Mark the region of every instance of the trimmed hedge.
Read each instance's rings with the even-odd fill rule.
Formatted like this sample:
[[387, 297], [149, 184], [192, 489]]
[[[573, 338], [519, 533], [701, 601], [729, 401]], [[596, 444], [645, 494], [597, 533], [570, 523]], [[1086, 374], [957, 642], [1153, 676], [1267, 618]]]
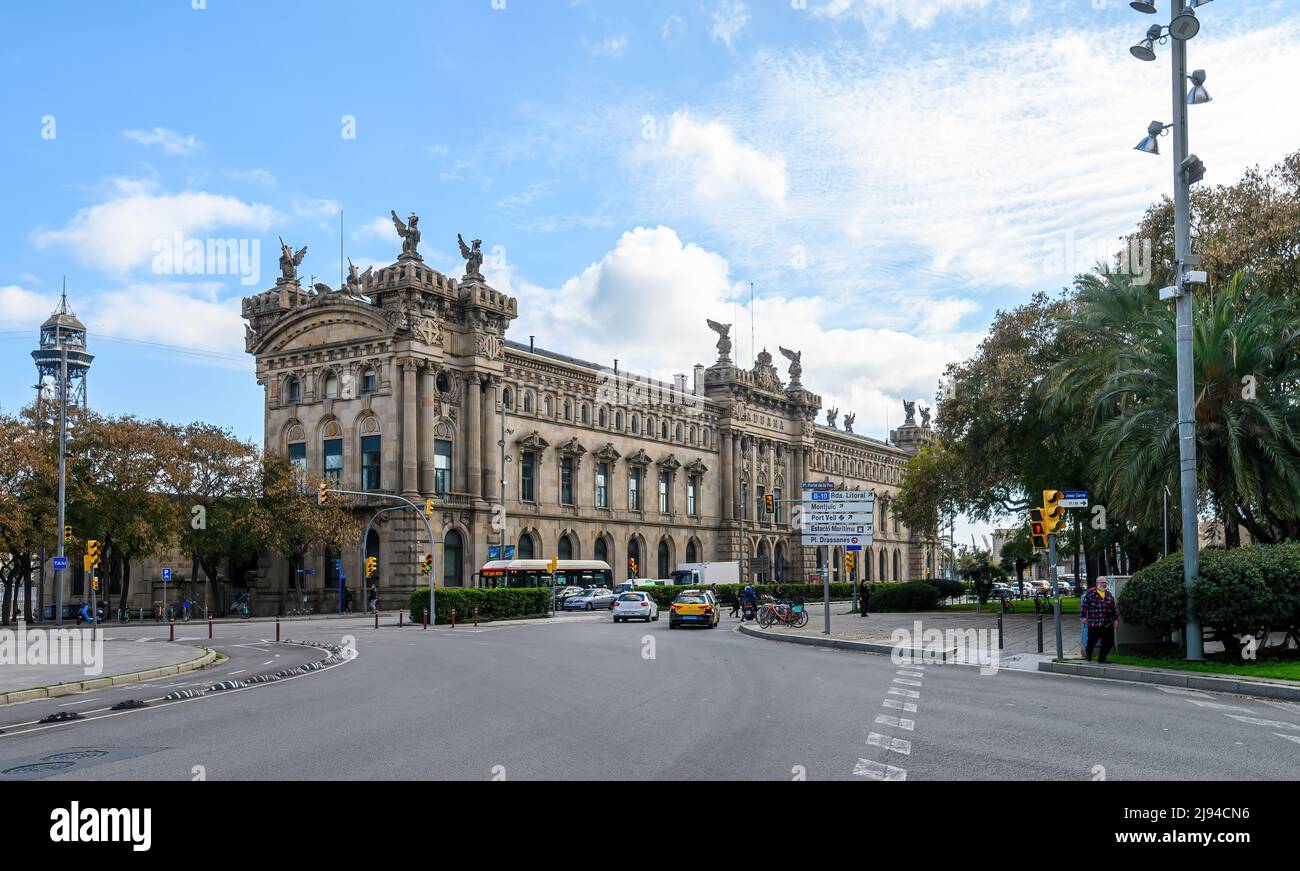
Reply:
[[[439, 587], [435, 599], [434, 623], [439, 624], [450, 623], [450, 611], [455, 608], [458, 622], [472, 622], [474, 608], [478, 608], [478, 618], [480, 622], [505, 619], [544, 616], [551, 612], [550, 588], [473, 588]], [[410, 620], [416, 623], [421, 622], [429, 600], [429, 588], [414, 590], [410, 599]]]
[[868, 584], [869, 592], [868, 607], [870, 611], [891, 612], [937, 610], [941, 596], [940, 589], [936, 583], [927, 581], [910, 581], [897, 584]]
[[[1229, 549], [1207, 548], [1200, 553], [1200, 573], [1194, 581], [1191, 598], [1193, 611], [1204, 626], [1213, 628], [1215, 639], [1223, 642], [1230, 653], [1240, 653], [1240, 635], [1267, 637], [1268, 632], [1288, 632], [1300, 636], [1300, 541], [1274, 545], [1259, 545]], [[1183, 626], [1187, 601], [1183, 583], [1181, 553], [1176, 553], [1138, 571], [1124, 586], [1117, 602], [1121, 619], [1168, 633]]]

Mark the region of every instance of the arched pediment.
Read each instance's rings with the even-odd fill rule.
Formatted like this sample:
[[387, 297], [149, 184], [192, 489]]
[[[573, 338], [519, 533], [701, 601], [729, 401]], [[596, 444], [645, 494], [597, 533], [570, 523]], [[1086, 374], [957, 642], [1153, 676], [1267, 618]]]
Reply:
[[307, 350], [326, 345], [357, 343], [390, 338], [393, 329], [376, 307], [357, 301], [341, 301], [329, 305], [305, 307], [282, 318], [260, 336], [257, 345], [249, 350], [255, 354]]

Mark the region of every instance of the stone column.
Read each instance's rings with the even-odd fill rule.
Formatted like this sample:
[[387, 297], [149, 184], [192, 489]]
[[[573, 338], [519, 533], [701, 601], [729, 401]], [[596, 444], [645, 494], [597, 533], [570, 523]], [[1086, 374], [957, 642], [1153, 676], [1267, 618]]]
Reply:
[[425, 363], [422, 368], [420, 379], [419, 402], [419, 427], [418, 438], [420, 463], [419, 488], [422, 494], [431, 495], [434, 490], [434, 423], [438, 402], [433, 364]]
[[733, 518], [733, 510], [732, 487], [734, 482], [732, 472], [732, 433], [728, 430], [720, 432], [719, 467], [720, 517], [723, 523]]
[[403, 378], [402, 395], [403, 399], [402, 430], [402, 495], [409, 497], [418, 496], [417, 421], [416, 364], [412, 359], [401, 363]]
[[497, 497], [501, 475], [500, 464], [500, 448], [498, 444], [500, 437], [500, 415], [498, 408], [499, 376], [490, 376], [485, 379], [485, 394], [481, 414], [481, 425], [482, 451], [486, 473], [483, 488], [483, 498], [493, 502]]
[[467, 491], [472, 498], [482, 498], [482, 413], [481, 409], [482, 401], [480, 376], [476, 373], [467, 373], [466, 384], [466, 402], [465, 417], [466, 429]]
[[739, 519], [745, 516], [742, 504], [745, 497], [742, 485], [743, 472], [742, 453], [743, 435], [733, 432], [732, 441], [732, 468], [731, 485], [733, 489], [733, 506], [734, 514], [732, 519]]

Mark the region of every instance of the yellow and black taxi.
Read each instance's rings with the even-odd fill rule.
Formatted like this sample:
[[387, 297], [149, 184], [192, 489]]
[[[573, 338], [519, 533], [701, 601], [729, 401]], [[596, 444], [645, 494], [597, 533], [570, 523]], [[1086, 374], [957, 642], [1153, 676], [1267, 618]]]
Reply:
[[720, 621], [720, 609], [712, 591], [700, 589], [688, 589], [679, 594], [670, 607], [669, 620], [669, 629], [675, 629], [680, 626], [695, 625], [711, 629], [717, 626]]

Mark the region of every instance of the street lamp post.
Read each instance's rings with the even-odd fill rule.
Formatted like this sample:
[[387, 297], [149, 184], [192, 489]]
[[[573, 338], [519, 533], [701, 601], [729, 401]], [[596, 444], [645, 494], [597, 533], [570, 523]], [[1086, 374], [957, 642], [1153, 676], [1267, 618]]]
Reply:
[[[1153, 44], [1171, 36], [1172, 91], [1173, 117], [1171, 124], [1174, 174], [1175, 262], [1174, 286], [1162, 292], [1162, 298], [1175, 297], [1177, 390], [1180, 486], [1184, 584], [1187, 595], [1184, 637], [1188, 662], [1204, 660], [1202, 630], [1191, 604], [1191, 588], [1199, 570], [1199, 551], [1195, 414], [1195, 388], [1193, 362], [1193, 321], [1190, 267], [1200, 264], [1190, 249], [1190, 186], [1203, 175], [1204, 167], [1188, 150], [1187, 103], [1204, 103], [1210, 99], [1204, 89], [1204, 71], [1197, 71], [1192, 95], [1186, 91], [1187, 71], [1186, 42], [1200, 30], [1194, 9], [1210, 0], [1174, 0], [1175, 15], [1166, 31], [1153, 25], [1146, 38], [1130, 51], [1141, 61], [1154, 60]], [[1154, 121], [1138, 150], [1158, 154], [1159, 123]], [[1131, 2], [1136, 10], [1150, 14], [1156, 11], [1154, 2]]]

